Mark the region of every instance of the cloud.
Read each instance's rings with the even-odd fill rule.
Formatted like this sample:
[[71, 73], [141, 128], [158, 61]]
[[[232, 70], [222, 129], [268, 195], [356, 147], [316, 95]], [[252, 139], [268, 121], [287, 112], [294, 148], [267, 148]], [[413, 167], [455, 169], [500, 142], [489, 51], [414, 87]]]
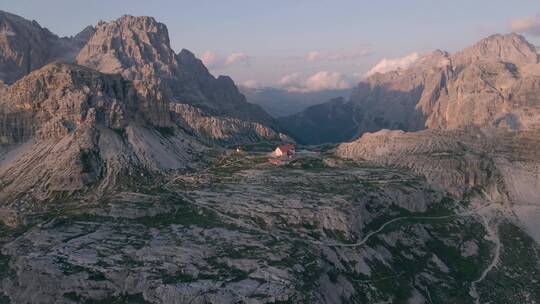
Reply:
[[228, 56], [225, 61], [225, 66], [240, 65], [249, 66], [251, 63], [252, 58], [244, 53], [240, 52], [236, 53], [233, 53]]
[[213, 51], [206, 51], [199, 57], [202, 61], [208, 68], [215, 69], [225, 68], [235, 66], [250, 66], [253, 58], [242, 52], [238, 52], [232, 53], [225, 57], [219, 55]]
[[242, 83], [241, 82], [241, 86], [248, 88], [253, 89], [259, 88], [260, 86], [258, 82], [254, 80], [247, 80]]
[[302, 81], [302, 77], [297, 73], [294, 73], [283, 76], [278, 82], [278, 85], [288, 88], [288, 87], [292, 87], [299, 86]]
[[535, 16], [531, 17], [527, 17], [516, 19], [510, 21], [510, 29], [515, 32], [527, 34], [534, 36], [540, 36], [540, 13]]
[[200, 57], [201, 61], [205, 64], [204, 65], [210, 68], [214, 67], [215, 64], [219, 62], [218, 57], [216, 53], [212, 51], [205, 51]]
[[317, 91], [333, 89], [343, 89], [350, 88], [350, 84], [343, 74], [336, 72], [321, 71], [313, 75], [306, 80], [306, 88], [310, 91]]
[[371, 69], [366, 73], [366, 78], [377, 73], [384, 73], [401, 69], [406, 69], [416, 62], [420, 57], [419, 53], [415, 52], [400, 58], [387, 59], [389, 58], [384, 58]]
[[281, 78], [277, 83], [291, 92], [313, 92], [326, 90], [345, 89], [350, 88], [351, 84], [345, 75], [337, 72], [321, 71], [306, 78], [301, 77], [298, 73], [289, 74]]
[[306, 56], [306, 60], [310, 62], [321, 61], [347, 61], [354, 60], [371, 55], [371, 51], [365, 48], [363, 49], [358, 49], [346, 52], [317, 51], [313, 51], [309, 52]]

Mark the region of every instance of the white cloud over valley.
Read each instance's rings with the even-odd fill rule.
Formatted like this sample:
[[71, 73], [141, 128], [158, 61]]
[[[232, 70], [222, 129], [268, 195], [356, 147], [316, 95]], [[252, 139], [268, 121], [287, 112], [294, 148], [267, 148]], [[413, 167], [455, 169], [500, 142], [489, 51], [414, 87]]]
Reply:
[[206, 66], [209, 68], [214, 67], [214, 65], [218, 62], [218, 58], [216, 53], [211, 51], [205, 51], [200, 57], [201, 60], [204, 64]]
[[242, 52], [238, 52], [232, 53], [224, 57], [219, 55], [213, 51], [205, 51], [200, 57], [201, 61], [210, 69], [217, 69], [235, 66], [250, 66], [253, 59], [254, 58]]
[[292, 73], [281, 78], [278, 82], [279, 85], [292, 92], [313, 92], [327, 90], [346, 89], [351, 87], [351, 81], [343, 74], [337, 72], [321, 71], [307, 77], [303, 77], [297, 73]]
[[398, 58], [385, 58], [380, 61], [371, 69], [367, 72], [365, 76], [368, 77], [377, 73], [384, 73], [401, 69], [405, 69], [409, 67], [419, 59], [420, 57], [419, 53], [415, 52], [406, 56]]
[[248, 88], [253, 89], [259, 88], [260, 86], [258, 82], [254, 80], [247, 80], [243, 82], [242, 81], [241, 86]]
[[233, 53], [228, 56], [225, 61], [225, 66], [240, 65], [249, 66], [251, 63], [252, 58], [246, 54], [241, 52], [237, 52], [239, 53]]
[[278, 81], [278, 85], [288, 88], [291, 87], [295, 87], [299, 86], [302, 81], [303, 81], [302, 76], [298, 73], [293, 73], [284, 76]]

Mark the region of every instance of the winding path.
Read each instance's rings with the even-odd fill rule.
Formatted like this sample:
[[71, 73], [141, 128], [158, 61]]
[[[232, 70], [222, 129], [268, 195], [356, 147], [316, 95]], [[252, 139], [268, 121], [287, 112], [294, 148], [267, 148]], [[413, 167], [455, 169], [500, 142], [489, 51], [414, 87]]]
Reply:
[[480, 304], [480, 297], [477, 291], [477, 284], [481, 282], [485, 279], [487, 275], [498, 263], [500, 258], [501, 244], [500, 238], [496, 227], [491, 227], [489, 223], [488, 218], [484, 215], [482, 215], [482, 221], [485, 228], [488, 234], [488, 239], [495, 243], [494, 255], [492, 260], [488, 267], [483, 271], [481, 276], [476, 280], [472, 282], [469, 293], [475, 300], [475, 304]]
[[491, 201], [473, 210], [468, 211], [460, 213], [453, 214], [442, 216], [432, 216], [434, 217], [426, 216], [408, 216], [396, 218], [388, 221], [382, 225], [377, 229], [367, 234], [360, 242], [354, 243], [328, 243], [318, 242], [318, 244], [323, 244], [332, 247], [356, 247], [364, 245], [371, 237], [379, 233], [383, 230], [389, 225], [396, 222], [404, 220], [416, 219], [435, 220], [445, 219], [457, 217], [466, 217], [475, 215], [478, 211], [493, 204]]

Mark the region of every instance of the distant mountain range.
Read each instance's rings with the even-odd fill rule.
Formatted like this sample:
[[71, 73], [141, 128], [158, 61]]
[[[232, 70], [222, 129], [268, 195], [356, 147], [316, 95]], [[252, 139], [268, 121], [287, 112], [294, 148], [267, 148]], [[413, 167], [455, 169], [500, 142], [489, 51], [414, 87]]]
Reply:
[[324, 90], [312, 92], [301, 92], [289, 91], [285, 89], [269, 87], [259, 88], [251, 88], [240, 86], [239, 89], [246, 97], [249, 102], [259, 105], [275, 118], [279, 117], [288, 116], [302, 111], [310, 106], [323, 103], [331, 99], [339, 97], [348, 97], [353, 89]]
[[302, 112], [280, 119], [280, 123], [298, 141], [311, 144], [346, 141], [359, 137], [364, 133], [385, 129], [398, 129], [406, 131], [415, 131], [427, 128], [438, 129], [454, 129], [472, 125], [480, 127], [520, 130], [535, 129], [539, 127], [540, 103], [540, 70], [538, 50], [521, 36], [516, 34], [490, 36], [454, 55], [443, 51], [436, 51], [422, 57], [407, 69], [373, 75], [357, 86], [346, 101], [332, 100], [325, 104], [312, 106]]

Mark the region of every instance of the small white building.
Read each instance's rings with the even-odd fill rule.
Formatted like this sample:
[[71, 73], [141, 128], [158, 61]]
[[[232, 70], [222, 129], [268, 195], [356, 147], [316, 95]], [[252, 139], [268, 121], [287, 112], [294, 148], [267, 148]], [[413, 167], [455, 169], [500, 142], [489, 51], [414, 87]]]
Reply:
[[291, 144], [286, 144], [284, 145], [278, 146], [273, 153], [273, 156], [278, 157], [288, 156], [290, 157], [294, 156], [295, 152], [296, 152], [295, 147], [295, 145]]

